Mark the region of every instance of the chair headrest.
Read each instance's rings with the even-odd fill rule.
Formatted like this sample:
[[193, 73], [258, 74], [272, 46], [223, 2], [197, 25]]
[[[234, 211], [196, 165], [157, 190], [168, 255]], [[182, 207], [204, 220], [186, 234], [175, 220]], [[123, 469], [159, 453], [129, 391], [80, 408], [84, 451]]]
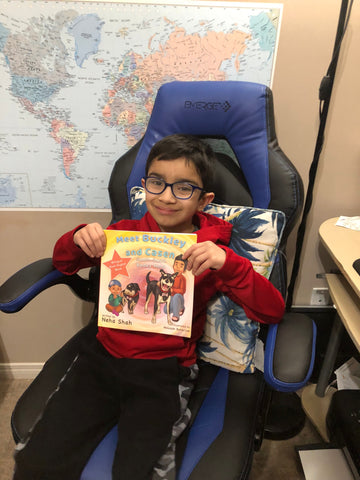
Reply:
[[201, 81], [199, 82], [173, 82], [165, 84], [159, 89], [148, 125], [127, 184], [128, 194], [133, 186], [140, 185], [140, 180], [144, 176], [146, 160], [153, 145], [163, 137], [176, 133], [204, 136], [225, 137], [232, 148], [244, 174], [253, 199], [253, 206], [264, 208], [269, 207], [270, 197], [268, 156], [268, 131], [266, 109], [266, 102], [269, 90], [265, 85], [247, 82], [229, 81]]

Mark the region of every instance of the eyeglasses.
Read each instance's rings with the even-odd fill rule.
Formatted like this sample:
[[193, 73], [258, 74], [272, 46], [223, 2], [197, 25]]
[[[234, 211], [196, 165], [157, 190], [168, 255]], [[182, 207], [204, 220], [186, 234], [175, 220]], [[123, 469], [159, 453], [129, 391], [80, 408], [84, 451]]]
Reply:
[[144, 178], [145, 184], [145, 188], [149, 193], [157, 195], [163, 193], [168, 186], [171, 188], [172, 193], [175, 198], [183, 200], [190, 199], [196, 189], [197, 190], [204, 191], [204, 189], [186, 182], [177, 182], [170, 184], [159, 178], [149, 176]]

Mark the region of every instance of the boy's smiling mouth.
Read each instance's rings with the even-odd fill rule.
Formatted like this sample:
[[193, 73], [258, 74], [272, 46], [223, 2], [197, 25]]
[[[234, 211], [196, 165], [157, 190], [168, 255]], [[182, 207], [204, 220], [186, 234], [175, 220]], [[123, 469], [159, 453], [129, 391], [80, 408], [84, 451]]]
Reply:
[[160, 206], [155, 206], [156, 210], [161, 214], [168, 215], [172, 215], [176, 213], [178, 211], [175, 209], [171, 209], [166, 207]]

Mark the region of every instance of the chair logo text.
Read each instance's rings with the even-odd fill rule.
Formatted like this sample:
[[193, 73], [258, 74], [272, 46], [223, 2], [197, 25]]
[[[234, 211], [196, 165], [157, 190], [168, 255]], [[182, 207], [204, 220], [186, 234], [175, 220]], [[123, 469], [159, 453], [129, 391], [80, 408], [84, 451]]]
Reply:
[[226, 113], [231, 107], [230, 103], [228, 101], [222, 102], [211, 102], [197, 101], [193, 101], [187, 100], [184, 104], [185, 109], [189, 109], [207, 111], [217, 111], [222, 110]]

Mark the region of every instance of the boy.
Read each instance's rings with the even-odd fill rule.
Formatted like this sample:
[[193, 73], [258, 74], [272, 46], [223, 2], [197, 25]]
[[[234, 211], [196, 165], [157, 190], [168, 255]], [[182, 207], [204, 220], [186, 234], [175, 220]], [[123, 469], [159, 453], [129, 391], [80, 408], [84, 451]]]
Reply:
[[181, 315], [183, 315], [185, 308], [184, 299], [184, 295], [186, 291], [186, 279], [183, 273], [185, 270], [187, 265], [187, 261], [183, 259], [182, 253], [175, 258], [173, 267], [174, 273], [178, 274], [175, 279], [173, 287], [171, 289], [170, 312], [172, 314], [172, 318], [171, 318], [173, 322], [178, 322]]
[[119, 280], [114, 279], [109, 282], [109, 283], [108, 287], [110, 292], [110, 294], [108, 298], [108, 303], [105, 308], [110, 312], [118, 316], [119, 314], [123, 309], [122, 302], [123, 304], [123, 299], [121, 296], [121, 284]]
[[[189, 419], [187, 404], [198, 370], [196, 363], [196, 342], [201, 337], [206, 317], [206, 304], [217, 291], [221, 291], [243, 307], [249, 318], [264, 323], [278, 323], [283, 315], [284, 303], [280, 294], [268, 280], [254, 271], [250, 262], [234, 253], [229, 246], [232, 224], [202, 212], [205, 206], [214, 199], [214, 194], [210, 191], [214, 157], [211, 149], [197, 138], [185, 135], [171, 135], [156, 143], [149, 154], [142, 184], [146, 191], [147, 214], [140, 220], [123, 220], [108, 228], [120, 230], [196, 233], [199, 241], [183, 254], [183, 260], [187, 262], [187, 269], [195, 275], [195, 287], [192, 334], [190, 339], [170, 335], [99, 328], [96, 340], [84, 346], [53, 395], [49, 399], [42, 416], [27, 439], [17, 447], [15, 480], [77, 480], [92, 451], [113, 425], [118, 425], [118, 442], [112, 470], [112, 480], [148, 480], [161, 479], [171, 480], [175, 478], [174, 464], [175, 440], [186, 426]], [[96, 223], [77, 227], [60, 238], [54, 248], [53, 262], [55, 267], [66, 274], [72, 274], [83, 268], [98, 264], [106, 246], [106, 238], [101, 226]]]

